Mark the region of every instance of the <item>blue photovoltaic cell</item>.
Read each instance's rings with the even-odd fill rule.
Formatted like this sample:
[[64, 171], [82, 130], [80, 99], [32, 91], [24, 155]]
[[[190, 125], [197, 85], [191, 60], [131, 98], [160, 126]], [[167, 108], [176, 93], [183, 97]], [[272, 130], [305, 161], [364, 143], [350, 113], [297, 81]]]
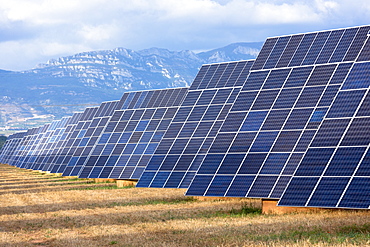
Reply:
[[249, 110], [254, 101], [256, 96], [258, 92], [254, 91], [250, 92], [241, 92], [238, 96], [233, 105], [231, 110], [234, 111], [245, 111]]
[[250, 186], [253, 182], [255, 177], [253, 176], [236, 176], [232, 182], [227, 193], [226, 194], [227, 197], [245, 197]]
[[304, 59], [302, 63], [302, 65], [309, 65], [314, 64], [316, 60], [323, 48], [328, 38], [330, 33], [328, 32], [322, 32], [317, 35], [312, 45]]
[[349, 208], [361, 208], [365, 209], [369, 208], [370, 202], [370, 178], [368, 177], [354, 177], [350, 182], [348, 187], [344, 193], [343, 197], [340, 201], [338, 207]]
[[230, 71], [230, 77], [229, 75], [228, 79], [224, 78], [221, 78], [225, 80], [225, 81], [220, 80], [217, 87], [220, 88], [223, 84], [226, 87], [240, 86], [241, 85], [236, 85], [236, 82], [244, 82], [242, 77], [241, 79], [240, 77], [240, 73], [243, 71], [248, 71], [249, 74], [249, 68], [254, 64], [246, 61], [241, 61], [237, 63], [230, 63], [235, 65], [233, 66], [228, 66], [227, 73], [229, 73], [228, 69], [231, 68], [229, 69], [233, 68], [232, 71]]
[[237, 172], [239, 165], [243, 160], [244, 158], [244, 154], [227, 154], [224, 158], [221, 164], [218, 169], [217, 173], [222, 174], [234, 174]]
[[192, 90], [197, 88], [205, 75], [210, 66], [211, 65], [205, 65], [203, 66], [202, 66], [198, 72], [198, 73], [195, 78], [189, 89]]
[[287, 153], [270, 153], [265, 162], [263, 166], [260, 171], [260, 174], [274, 174], [279, 175], [287, 160], [289, 156], [289, 154]]
[[337, 46], [339, 41], [341, 38], [344, 31], [345, 30], [335, 30], [331, 32], [329, 37], [323, 48], [320, 53], [315, 63], [316, 64], [320, 64], [327, 63], [332, 55], [333, 55], [334, 50]]
[[286, 82], [284, 86], [285, 88], [290, 87], [302, 87], [305, 83], [306, 82], [308, 77], [311, 73], [313, 69], [313, 67], [309, 66], [310, 67], [295, 68], [293, 69]]
[[352, 117], [355, 113], [355, 112], [359, 105], [362, 100], [365, 93], [365, 90], [358, 90], [354, 91], [343, 91], [339, 93], [331, 107], [329, 112], [328, 113], [327, 118], [335, 118], [348, 117]]
[[283, 89], [280, 93], [275, 102], [273, 106], [273, 109], [292, 108], [296, 101], [298, 97], [298, 96], [301, 92], [302, 88], [290, 88], [286, 89]]
[[242, 125], [240, 129], [240, 131], [257, 131], [260, 129], [261, 125], [265, 120], [266, 114], [267, 116], [268, 111], [253, 111], [255, 112], [250, 112]]
[[231, 181], [232, 181], [233, 177], [234, 176], [215, 176], [207, 191], [206, 196], [223, 196], [227, 190]]
[[274, 103], [275, 99], [279, 92], [279, 90], [267, 90], [260, 92], [260, 93], [255, 100], [255, 101], [251, 109], [252, 110], [267, 110], [271, 108], [273, 103]]
[[215, 84], [213, 84], [213, 88], [219, 88], [224, 87], [227, 81], [236, 67], [237, 67], [237, 63], [226, 63], [225, 65], [225, 69], [218, 79], [217, 83]]
[[213, 64], [212, 66], [211, 64], [203, 78], [198, 87], [198, 89], [205, 89], [212, 79], [213, 76], [219, 65], [220, 64]]
[[263, 87], [263, 89], [270, 89], [277, 88], [281, 88], [291, 70], [290, 69], [287, 69], [283, 70], [273, 70], [269, 75]]
[[[244, 63], [246, 64], [245, 65], [243, 69], [239, 75], [236, 81], [233, 85], [235, 87], [243, 86], [246, 79], [249, 74], [250, 69], [254, 62], [248, 61]], [[229, 84], [232, 83], [232, 79], [230, 76], [230, 79], [228, 79], [227, 85], [231, 85]], [[235, 72], [232, 74], [236, 75], [238, 73], [234, 73], [237, 71], [233, 71]]]
[[242, 91], [259, 90], [264, 82], [265, 79], [269, 73], [269, 71], [263, 71], [259, 72], [250, 73], [242, 89]]
[[305, 34], [301, 42], [295, 52], [288, 66], [290, 67], [295, 66], [300, 66], [305, 57], [315, 38], [317, 34], [315, 33], [311, 33], [309, 34]]
[[256, 138], [251, 148], [251, 152], [269, 152], [271, 147], [273, 144], [275, 140], [278, 133], [279, 132], [274, 131], [272, 132], [260, 132]]
[[327, 168], [324, 174], [324, 176], [352, 176], [356, 168], [363, 156], [365, 152], [366, 148], [364, 147], [358, 148], [360, 147], [342, 147], [337, 149], [330, 162], [327, 166]]
[[349, 74], [343, 86], [343, 89], [353, 89], [364, 88], [368, 88], [370, 84], [370, 63], [368, 62], [366, 63], [358, 63], [354, 64], [353, 68]]
[[363, 101], [360, 106], [356, 114], [356, 116], [366, 116], [370, 115], [368, 114], [370, 110], [370, 94], [367, 94], [363, 100]]
[[303, 37], [303, 35], [296, 35], [291, 37], [288, 44], [280, 58], [279, 61], [275, 67], [277, 68], [286, 67], [289, 63], [292, 58]]
[[278, 177], [279, 176], [270, 176], [268, 177], [262, 176], [259, 177], [258, 176], [251, 187], [250, 191], [248, 192], [247, 197], [268, 198]]
[[298, 140], [301, 135], [301, 131], [281, 131], [272, 149], [272, 152], [292, 152]]
[[237, 152], [247, 152], [253, 142], [256, 135], [256, 132], [248, 132], [244, 133], [238, 133], [230, 147], [229, 151], [230, 153]]
[[357, 61], [369, 61], [370, 57], [370, 40], [368, 39], [365, 44], [358, 58], [357, 57]]
[[261, 130], [280, 130], [284, 124], [288, 115], [289, 115], [290, 111], [291, 110], [285, 109], [287, 110], [271, 110], [265, 121], [262, 126]]
[[352, 67], [353, 63], [342, 63], [338, 65], [337, 69], [332, 77], [330, 81], [330, 84], [340, 84], [343, 82], [347, 75], [349, 71]]
[[358, 28], [349, 28], [351, 29], [346, 29], [342, 37], [329, 61], [331, 63], [337, 62], [341, 62], [349, 48], [349, 47], [353, 40], [357, 32], [358, 32]]
[[323, 65], [315, 67], [310, 78], [307, 83], [307, 86], [322, 85], [326, 85], [330, 79], [334, 70], [335, 70], [336, 66], [336, 64], [331, 64], [333, 65]]
[[370, 123], [370, 119], [369, 117], [363, 118], [365, 117], [361, 117], [359, 118], [355, 118], [351, 123], [341, 142], [341, 146], [360, 146], [358, 145], [364, 146], [368, 145], [370, 142], [370, 137], [368, 133], [368, 127]]
[[290, 180], [290, 176], [281, 176], [277, 182], [276, 182], [272, 191], [269, 197], [272, 198], [280, 198], [282, 194]]
[[275, 45], [278, 40], [278, 38], [270, 38], [272, 39], [267, 39], [264, 44], [256, 59], [256, 60], [251, 68], [251, 70], [257, 70], [262, 69], [266, 61]]
[[364, 27], [360, 27], [345, 56], [343, 60], [344, 61], [355, 61], [355, 60], [359, 54], [367, 37], [367, 35], [370, 29], [370, 26], [362, 26]]
[[187, 193], [191, 193], [193, 195], [203, 196], [208, 187], [208, 186], [211, 181], [213, 177], [214, 176], [196, 176], [198, 177], [194, 178], [193, 183], [194, 183], [198, 184], [192, 188], [189, 188], [187, 192]]
[[280, 199], [279, 204], [283, 205], [296, 206], [305, 206], [307, 201], [311, 194], [316, 184], [319, 179], [319, 177], [293, 177], [290, 182], [288, 186], [289, 190], [286, 190], [283, 194], [282, 198]]
[[311, 145], [313, 147], [325, 147], [336, 146], [338, 145], [340, 140], [350, 121], [349, 119], [335, 119], [331, 120], [324, 120], [324, 121], [320, 128]]
[[342, 194], [343, 191], [347, 185], [349, 180], [349, 178], [344, 178], [332, 177], [326, 178], [325, 176], [319, 183], [312, 197], [311, 197], [307, 206], [316, 207], [314, 206], [329, 207], [335, 207]]
[[276, 43], [267, 60], [265, 64], [264, 65], [263, 69], [269, 69], [274, 68], [285, 48], [290, 38], [290, 36], [285, 36], [287, 37], [280, 37]]

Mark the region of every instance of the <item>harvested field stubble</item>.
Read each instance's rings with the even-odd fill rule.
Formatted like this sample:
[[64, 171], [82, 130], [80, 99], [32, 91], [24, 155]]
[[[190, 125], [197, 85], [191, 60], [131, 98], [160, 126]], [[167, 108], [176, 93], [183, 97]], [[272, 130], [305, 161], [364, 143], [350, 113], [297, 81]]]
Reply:
[[240, 199], [225, 201], [199, 201], [183, 196], [184, 190], [168, 189], [146, 189], [129, 187], [117, 188], [114, 183], [93, 183], [89, 180], [65, 178], [16, 168], [6, 165], [0, 165], [0, 246], [171, 246], [370, 246], [370, 211], [330, 210], [314, 213], [299, 213], [283, 215], [261, 215], [261, 204], [259, 200]]

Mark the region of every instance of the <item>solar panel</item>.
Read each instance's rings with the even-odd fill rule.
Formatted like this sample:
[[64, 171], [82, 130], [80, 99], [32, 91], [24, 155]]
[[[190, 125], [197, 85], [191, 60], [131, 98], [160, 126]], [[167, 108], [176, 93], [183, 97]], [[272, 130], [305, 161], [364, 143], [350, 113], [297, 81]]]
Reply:
[[220, 127], [232, 105], [236, 96], [241, 89], [242, 83], [245, 79], [245, 76], [248, 72], [254, 61], [242, 61], [240, 62], [207, 65], [203, 66], [194, 81], [195, 85], [193, 83], [181, 106], [174, 117], [146, 168], [137, 185], [139, 187], [187, 188], [194, 175], [205, 156]]
[[[97, 109], [89, 114], [85, 111], [85, 115], [82, 115], [76, 122], [71, 122], [68, 133], [64, 142], [61, 146], [58, 157], [54, 159], [54, 165], [51, 172], [61, 173], [65, 176], [73, 176], [75, 172], [75, 167], [79, 165], [83, 162], [92, 146], [95, 144], [94, 141], [99, 136], [106, 125], [110, 117], [116, 109], [122, 105], [122, 100], [118, 101], [111, 101], [102, 103]], [[89, 143], [90, 140], [90, 145], [83, 146], [85, 142]]]
[[[303, 70], [298, 68], [270, 70], [269, 73], [251, 72], [213, 143], [207, 154], [186, 194], [200, 196], [219, 196], [221, 192], [213, 192], [221, 183], [224, 187], [224, 192], [221, 196], [232, 196], [267, 198], [279, 198], [294, 169], [308, 146], [303, 144], [309, 142], [322, 119], [322, 115], [327, 111], [334, 90], [339, 88], [337, 84], [330, 84], [330, 78], [338, 71], [336, 66], [319, 65], [307, 67]], [[203, 182], [203, 188], [195, 182], [203, 178], [212, 178], [208, 184]], [[248, 178], [251, 182], [241, 188], [237, 185], [243, 178]]]
[[[370, 140], [370, 134], [368, 128], [370, 121], [369, 101], [370, 71], [370, 62], [364, 62], [362, 63], [355, 63], [347, 78], [341, 87], [334, 101], [331, 105], [319, 129], [286, 190], [278, 205], [291, 206], [325, 207], [336, 208], [334, 207], [346, 208], [369, 208], [370, 204], [367, 194], [366, 189], [369, 185], [367, 180], [369, 175], [367, 159]], [[295, 199], [299, 190], [299, 200]]]
[[[315, 162], [320, 159], [323, 167], [327, 166], [328, 145], [337, 145], [351, 122], [346, 118], [357, 109], [364, 98], [365, 91], [359, 91], [361, 87], [367, 88], [366, 74], [367, 70], [366, 66], [351, 62], [326, 64], [335, 55], [336, 61], [340, 57], [344, 58], [342, 43], [350, 41], [357, 29], [357, 37], [363, 37], [362, 43], [357, 39], [358, 45], [365, 42], [364, 30], [368, 31], [370, 27], [329, 31], [296, 36], [296, 40], [306, 41], [298, 47], [295, 53], [300, 55], [292, 58], [290, 64], [306, 66], [277, 69], [275, 65], [278, 55], [286, 50], [289, 43], [296, 45], [297, 41], [288, 42], [293, 38], [273, 38], [274, 42], [266, 42], [266, 52], [262, 50], [240, 92], [234, 104], [204, 159], [185, 195], [202, 196], [221, 196], [267, 198], [280, 198], [295, 170], [302, 160], [300, 167], [307, 161], [307, 168], [301, 168], [304, 172], [319, 169]], [[312, 203], [300, 204], [295, 201], [297, 183], [293, 180], [294, 184], [291, 190], [287, 189], [287, 193], [291, 192], [290, 203], [295, 202], [295, 204], [289, 204], [282, 200], [279, 205], [314, 206]], [[357, 156], [348, 158], [350, 153], [355, 153], [352, 149], [342, 151], [336, 159], [353, 159], [353, 167], [360, 155], [364, 155], [365, 150], [358, 151]], [[305, 179], [306, 173], [302, 173], [297, 180], [306, 191], [311, 191]], [[319, 154], [308, 149], [312, 141], [311, 147], [316, 144], [326, 146]], [[366, 58], [367, 51], [363, 50], [361, 54]], [[351, 69], [350, 74], [344, 84], [345, 77]], [[352, 132], [358, 134], [359, 130], [354, 128]], [[369, 145], [366, 138], [362, 145]], [[318, 173], [307, 173], [315, 177]], [[337, 119], [325, 121], [329, 117]], [[361, 127], [365, 129], [366, 124], [362, 123]], [[267, 46], [275, 42], [272, 48]], [[312, 178], [311, 183], [318, 182]], [[349, 92], [344, 92], [345, 87]]]
[[[37, 149], [38, 149], [35, 160], [30, 166], [29, 169], [39, 170], [43, 169], [44, 165], [48, 163], [48, 166], [51, 166], [49, 170], [50, 170], [55, 163], [53, 161], [52, 165], [49, 165], [49, 157], [50, 159], [58, 157], [58, 153], [55, 154], [55, 157], [50, 157], [50, 152], [55, 151], [56, 153], [57, 149], [54, 145], [60, 141], [54, 142], [56, 141], [52, 139], [53, 137], [54, 132], [55, 134], [54, 128], [50, 127], [43, 135], [39, 145]], [[75, 113], [66, 123], [66, 128], [62, 131], [64, 131], [61, 136], [62, 140], [66, 136], [70, 127], [68, 128], [72, 123], [76, 123], [78, 120], [82, 115], [82, 113]]]
[[34, 162], [34, 159], [35, 147], [37, 144], [39, 140], [50, 126], [51, 126], [51, 124], [47, 124], [37, 129], [33, 129], [35, 130], [33, 133], [26, 137], [26, 136], [23, 138], [28, 138], [32, 140], [29, 140], [28, 145], [21, 149], [25, 150], [24, 151], [23, 158], [24, 156], [24, 161], [22, 162], [18, 162], [14, 165], [19, 167], [28, 169], [29, 167], [29, 165], [27, 164]]
[[107, 178], [130, 179], [138, 179], [141, 175], [149, 160], [154, 152], [179, 106], [187, 92], [187, 88], [179, 88], [177, 89], [171, 89], [136, 92], [131, 92], [124, 103], [122, 109], [116, 110], [108, 122], [105, 129], [97, 140], [96, 144], [92, 149], [90, 154], [79, 168], [79, 177], [86, 178]]
[[[66, 149], [67, 155], [66, 160], [65, 158], [62, 163], [67, 165], [62, 165], [58, 168], [58, 172], [63, 174], [65, 176], [73, 176], [70, 171], [73, 169], [74, 165], [73, 161], [77, 158], [72, 158], [74, 157], [83, 158], [83, 150], [81, 143], [85, 143], [90, 139], [85, 137], [87, 133], [89, 133], [90, 126], [96, 123], [93, 121], [96, 119], [101, 120], [97, 116], [102, 114], [102, 109], [111, 107], [115, 107], [118, 101], [114, 101], [112, 102], [105, 102], [97, 108], [93, 108], [90, 112], [85, 111], [85, 112], [79, 120], [75, 127], [70, 129], [74, 131], [66, 136], [66, 140], [67, 146], [60, 145], [60, 147], [64, 147], [68, 146], [70, 150]], [[54, 157], [53, 162], [57, 159]]]
[[[252, 90], [259, 90], [253, 103], [245, 102], [250, 108], [243, 123], [237, 119], [242, 119], [242, 114], [230, 111], [218, 135], [219, 141], [215, 141], [186, 193], [188, 195], [213, 196], [232, 196], [266, 198], [280, 198], [298, 165], [299, 167], [279, 204], [285, 206], [345, 207], [369, 208], [368, 201], [358, 195], [359, 191], [367, 186], [367, 180], [353, 175], [365, 156], [369, 142], [365, 128], [366, 102], [356, 122], [348, 119], [359, 109], [367, 94], [368, 83], [367, 78], [367, 64], [338, 63], [332, 64], [316, 65], [306, 81], [294, 75], [293, 70], [310, 70], [309, 67], [293, 67], [290, 75], [297, 80], [292, 80], [288, 77], [284, 85], [277, 94], [272, 89], [263, 91], [264, 88], [273, 87], [265, 78], [266, 70], [251, 72], [239, 96], [245, 91], [250, 90], [250, 97], [254, 95]], [[349, 44], [355, 42], [360, 46], [365, 45], [357, 61], [362, 61], [368, 57], [366, 35], [370, 27], [352, 29], [330, 31], [330, 35], [326, 33], [306, 34], [307, 40], [316, 40], [309, 49], [297, 49], [295, 54], [300, 54], [291, 59], [291, 64], [298, 65], [298, 61], [308, 64], [322, 64], [330, 61], [356, 61], [355, 55], [350, 59], [348, 53], [356, 51], [358, 55], [361, 49]], [[271, 70], [269, 76], [273, 73], [284, 73], [280, 70]], [[315, 46], [322, 46], [320, 54]], [[348, 50], [343, 49], [346, 42]], [[342, 83], [350, 70], [348, 78]], [[358, 34], [353, 38], [356, 29]], [[353, 201], [356, 194], [357, 202]], [[228, 151], [224, 152], [226, 146]]]
[[346, 61], [355, 61], [366, 39], [369, 29], [368, 25], [367, 26], [359, 27], [319, 32], [271, 38], [267, 39], [258, 56], [251, 70], [256, 70], [298, 66], [330, 63]]
[[25, 136], [26, 132], [19, 132], [21, 133], [16, 133], [10, 136], [9, 137], [4, 145], [2, 149], [1, 158], [1, 162], [3, 163], [10, 164], [14, 164], [14, 159], [16, 151], [19, 146], [21, 141], [22, 141], [24, 136]]
[[[29, 157], [29, 150], [35, 137], [34, 135], [35, 129], [31, 129], [27, 131], [19, 142], [15, 150], [14, 151], [12, 159], [13, 159], [13, 165], [19, 167], [25, 168], [27, 167], [24, 167], [25, 160], [26, 162]], [[43, 132], [44, 131], [49, 128], [53, 124], [49, 124], [42, 128]]]
[[[25, 167], [31, 167], [34, 169], [45, 171], [50, 171], [54, 163], [53, 162], [58, 150], [58, 145], [59, 141], [64, 133], [66, 125], [69, 119], [67, 117], [61, 121], [56, 122], [49, 127], [47, 132], [45, 132], [46, 138], [42, 141], [43, 145], [41, 145], [40, 150], [42, 150], [42, 156], [37, 158], [43, 157], [44, 158], [37, 163], [38, 164], [30, 162], [24, 164]], [[33, 161], [37, 159], [36, 157], [34, 158], [32, 153], [30, 160]]]

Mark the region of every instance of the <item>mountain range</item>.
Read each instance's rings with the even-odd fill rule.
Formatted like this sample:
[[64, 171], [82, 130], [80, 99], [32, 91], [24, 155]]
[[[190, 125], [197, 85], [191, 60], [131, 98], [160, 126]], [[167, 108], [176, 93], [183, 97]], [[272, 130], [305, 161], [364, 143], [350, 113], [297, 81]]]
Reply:
[[88, 106], [95, 106], [104, 101], [120, 99], [124, 91], [130, 91], [179, 87], [189, 86], [192, 82], [202, 64], [231, 61], [255, 59], [264, 42], [242, 43], [234, 43], [224, 47], [203, 52], [196, 53], [188, 50], [180, 51], [172, 51], [160, 48], [153, 48], [137, 51], [124, 48], [117, 48], [112, 50], [90, 51], [50, 60], [43, 64], [38, 65], [32, 69], [18, 72], [12, 71], [0, 70], [0, 134], [6, 134], [40, 125], [84, 109]]

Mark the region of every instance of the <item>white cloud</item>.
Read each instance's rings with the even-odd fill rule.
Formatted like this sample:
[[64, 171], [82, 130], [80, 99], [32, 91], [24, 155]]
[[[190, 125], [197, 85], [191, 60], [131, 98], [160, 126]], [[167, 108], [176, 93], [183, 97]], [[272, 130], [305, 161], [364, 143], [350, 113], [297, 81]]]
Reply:
[[114, 25], [102, 24], [104, 25], [84, 25], [78, 32], [79, 36], [84, 40], [86, 40], [92, 42], [100, 42], [109, 41], [115, 34], [119, 32], [119, 29]]
[[[369, 23], [370, 18], [368, 0], [358, 0], [355, 5], [352, 0], [169, 0], [132, 0], [128, 1], [116, 0], [10, 0], [0, 0], [0, 61], [0, 67], [8, 69], [27, 69], [35, 66], [35, 61], [45, 62], [45, 56], [63, 56], [86, 50], [105, 49], [112, 49], [119, 46], [135, 49], [147, 48], [156, 46], [173, 49], [210, 49], [233, 42], [246, 41], [262, 41], [269, 36], [365, 24]], [[11, 62], [14, 56], [14, 60], [24, 57], [24, 63]]]

